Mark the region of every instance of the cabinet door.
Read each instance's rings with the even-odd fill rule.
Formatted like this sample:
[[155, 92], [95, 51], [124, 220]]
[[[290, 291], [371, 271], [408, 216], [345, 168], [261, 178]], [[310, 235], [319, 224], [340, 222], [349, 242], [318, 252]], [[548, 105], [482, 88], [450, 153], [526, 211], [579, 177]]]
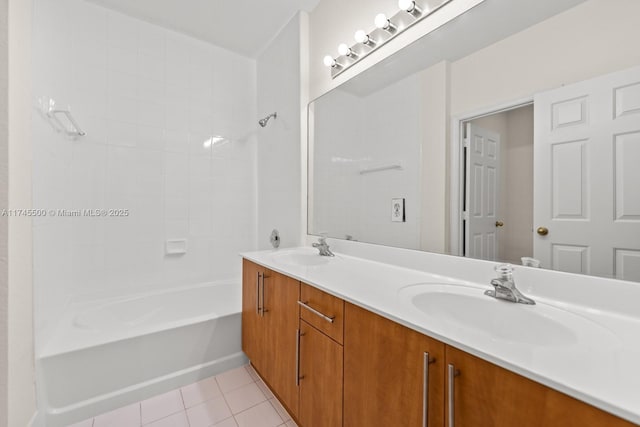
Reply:
[[299, 312], [298, 300], [300, 289], [300, 282], [284, 275], [271, 271], [266, 271], [263, 294], [264, 300], [264, 312], [266, 352], [268, 362], [263, 376], [279, 399], [286, 407], [292, 415], [296, 416], [298, 408], [298, 388], [296, 378], [296, 347]]
[[300, 320], [300, 397], [298, 418], [302, 427], [342, 427], [343, 379], [343, 347], [302, 320]]
[[264, 337], [263, 322], [261, 322], [261, 303], [260, 296], [261, 278], [265, 271], [263, 267], [243, 258], [242, 319], [242, 348], [245, 353], [257, 370], [262, 371], [265, 360], [264, 353], [265, 344]]
[[345, 307], [344, 366], [344, 427], [372, 426], [441, 427], [444, 421], [443, 409], [444, 365], [444, 344], [375, 314], [346, 302]]
[[587, 404], [457, 349], [447, 346], [446, 352], [447, 370], [451, 367], [451, 371], [456, 374], [451, 381], [447, 373], [447, 397], [446, 401], [447, 427], [513, 427], [630, 427], [634, 425]]

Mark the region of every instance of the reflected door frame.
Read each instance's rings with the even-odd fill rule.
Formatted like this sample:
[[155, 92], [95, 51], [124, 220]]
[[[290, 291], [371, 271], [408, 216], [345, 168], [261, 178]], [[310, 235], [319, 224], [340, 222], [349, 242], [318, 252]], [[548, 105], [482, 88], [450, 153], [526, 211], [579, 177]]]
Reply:
[[475, 119], [512, 110], [534, 104], [534, 93], [531, 96], [500, 104], [452, 117], [451, 121], [450, 158], [450, 232], [449, 251], [451, 255], [464, 256], [464, 223], [465, 181], [464, 177], [465, 169], [464, 147], [465, 141], [465, 124]]

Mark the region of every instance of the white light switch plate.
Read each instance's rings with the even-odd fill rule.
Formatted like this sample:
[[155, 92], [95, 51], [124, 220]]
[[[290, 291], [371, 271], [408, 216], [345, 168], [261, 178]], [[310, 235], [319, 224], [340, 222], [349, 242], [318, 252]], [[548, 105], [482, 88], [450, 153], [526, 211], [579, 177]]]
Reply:
[[391, 222], [406, 222], [405, 215], [405, 198], [393, 198], [391, 205]]

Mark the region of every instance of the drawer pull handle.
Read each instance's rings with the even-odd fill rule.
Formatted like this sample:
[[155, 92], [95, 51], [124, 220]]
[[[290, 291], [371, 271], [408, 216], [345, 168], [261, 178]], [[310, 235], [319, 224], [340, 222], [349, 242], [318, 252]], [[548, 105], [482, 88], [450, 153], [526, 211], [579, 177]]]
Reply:
[[299, 301], [297, 301], [299, 305], [313, 313], [318, 316], [322, 318], [330, 323], [334, 323], [335, 316], [327, 316], [324, 314], [316, 310], [309, 306], [307, 302]]

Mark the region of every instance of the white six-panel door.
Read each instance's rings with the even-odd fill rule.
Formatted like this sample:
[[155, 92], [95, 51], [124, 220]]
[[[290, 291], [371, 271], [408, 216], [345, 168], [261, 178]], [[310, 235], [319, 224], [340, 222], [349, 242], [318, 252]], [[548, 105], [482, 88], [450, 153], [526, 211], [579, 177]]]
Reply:
[[[640, 67], [547, 91], [536, 96], [534, 102], [535, 125], [534, 133], [534, 256], [540, 260], [544, 268], [640, 281]], [[548, 228], [548, 234], [544, 236], [537, 233], [539, 227]]]
[[466, 135], [467, 157], [466, 161], [465, 222], [465, 256], [479, 259], [496, 260], [498, 247], [496, 225], [498, 218], [498, 205], [500, 185], [500, 135], [496, 133], [467, 122]]

